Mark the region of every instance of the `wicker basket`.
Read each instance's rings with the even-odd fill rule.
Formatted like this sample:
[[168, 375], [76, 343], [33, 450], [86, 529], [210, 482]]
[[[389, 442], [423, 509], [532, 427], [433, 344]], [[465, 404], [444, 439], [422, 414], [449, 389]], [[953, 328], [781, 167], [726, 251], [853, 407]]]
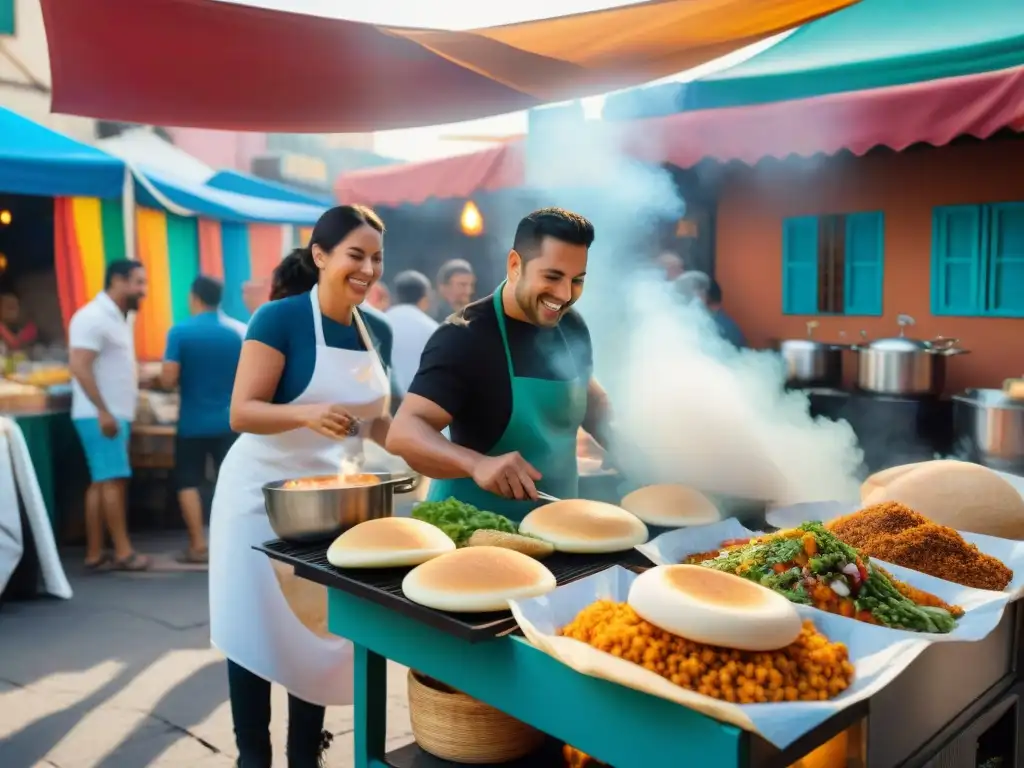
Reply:
[[486, 704], [476, 700], [437, 681], [410, 670], [408, 676], [408, 693], [411, 724], [414, 737], [422, 749], [439, 758], [462, 764], [493, 764], [512, 761], [525, 756], [540, 747], [545, 738], [542, 733]]

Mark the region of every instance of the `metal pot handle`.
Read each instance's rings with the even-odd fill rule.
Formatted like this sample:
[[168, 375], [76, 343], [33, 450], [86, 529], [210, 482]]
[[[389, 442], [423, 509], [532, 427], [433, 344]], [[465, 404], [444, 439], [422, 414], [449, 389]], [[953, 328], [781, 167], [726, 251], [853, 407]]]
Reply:
[[415, 474], [410, 477], [395, 481], [393, 484], [393, 493], [400, 494], [409, 493], [416, 490], [422, 482], [422, 476], [418, 474]]

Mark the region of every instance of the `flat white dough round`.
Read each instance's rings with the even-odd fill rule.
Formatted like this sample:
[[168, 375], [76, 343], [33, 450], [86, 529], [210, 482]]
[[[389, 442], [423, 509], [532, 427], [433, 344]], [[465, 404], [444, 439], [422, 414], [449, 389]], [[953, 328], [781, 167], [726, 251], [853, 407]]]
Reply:
[[556, 586], [556, 579], [549, 569], [535, 559], [511, 549], [488, 546], [475, 546], [455, 550], [421, 564], [407, 574], [402, 583], [403, 592], [410, 601], [437, 610], [456, 613], [494, 612], [507, 610], [509, 600], [538, 596], [552, 591]]
[[877, 490], [884, 487], [910, 472], [927, 465], [932, 462], [917, 462], [908, 464], [900, 465], [876, 472], [865, 479], [861, 486], [861, 500], [864, 501], [873, 493]]
[[557, 551], [571, 553], [608, 553], [628, 550], [647, 541], [648, 533], [646, 526], [639, 518], [620, 507], [602, 502], [578, 499], [568, 499], [543, 505], [527, 514], [520, 525], [520, 533], [537, 537], [552, 544]]
[[701, 492], [682, 484], [657, 484], [644, 487], [627, 494], [621, 501], [622, 508], [634, 515], [647, 525], [672, 528], [704, 525], [719, 522], [721, 518], [721, 513], [712, 501]]
[[391, 568], [418, 565], [438, 556], [456, 549], [455, 543], [439, 528], [423, 521], [412, 518], [387, 517], [362, 522], [341, 534], [329, 547], [327, 553], [328, 562], [339, 568]]
[[924, 463], [901, 475], [885, 485], [874, 490], [863, 503], [867, 506], [889, 501], [902, 503], [934, 522], [958, 530], [1020, 541], [1024, 539], [1024, 500], [1016, 489], [999, 474], [985, 467], [973, 463], [950, 460], [939, 460]]
[[696, 642], [732, 649], [750, 651], [773, 651], [787, 646], [796, 640], [801, 630], [802, 622], [794, 605], [778, 593], [735, 575], [695, 565], [657, 566], [638, 576], [632, 583], [628, 596], [628, 602], [641, 618], [667, 632]]

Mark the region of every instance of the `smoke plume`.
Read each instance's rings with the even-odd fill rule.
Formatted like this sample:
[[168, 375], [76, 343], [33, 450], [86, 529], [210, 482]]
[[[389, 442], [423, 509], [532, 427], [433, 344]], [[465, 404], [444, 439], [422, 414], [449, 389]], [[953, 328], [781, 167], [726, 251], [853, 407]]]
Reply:
[[[554, 109], [530, 126], [528, 186], [538, 191], [537, 204], [562, 206], [584, 214], [594, 222], [598, 237], [591, 251], [585, 293], [578, 305], [593, 336], [596, 378], [609, 390], [615, 410], [616, 431], [624, 447], [624, 467], [637, 482], [682, 482], [709, 492], [782, 503], [856, 498], [862, 454], [848, 423], [811, 418], [807, 396], [784, 390], [784, 368], [777, 354], [764, 351], [737, 350], [719, 337], [704, 307], [683, 304], [660, 273], [648, 266], [655, 252], [658, 223], [683, 217], [686, 206], [667, 170], [633, 161], [621, 150], [625, 136], [616, 124], [581, 122], [579, 114], [566, 109], [562, 120]], [[766, 295], [762, 300], [779, 303], [779, 296]]]

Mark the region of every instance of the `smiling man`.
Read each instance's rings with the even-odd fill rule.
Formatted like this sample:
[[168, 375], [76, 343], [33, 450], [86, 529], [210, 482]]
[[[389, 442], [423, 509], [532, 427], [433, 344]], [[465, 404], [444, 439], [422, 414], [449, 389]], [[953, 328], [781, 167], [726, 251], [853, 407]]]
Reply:
[[[594, 239], [594, 227], [584, 216], [551, 207], [531, 213], [519, 223], [507, 263], [507, 278], [493, 294], [468, 305], [434, 332], [422, 355], [420, 366], [388, 434], [387, 448], [430, 479], [429, 500], [452, 498], [519, 520], [536, 505], [537, 490], [562, 498], [578, 497], [576, 441], [580, 426], [601, 441], [608, 415], [606, 394], [592, 377], [592, 341], [583, 319], [572, 307], [582, 294], [589, 248]], [[450, 428], [450, 442], [441, 432]]]

